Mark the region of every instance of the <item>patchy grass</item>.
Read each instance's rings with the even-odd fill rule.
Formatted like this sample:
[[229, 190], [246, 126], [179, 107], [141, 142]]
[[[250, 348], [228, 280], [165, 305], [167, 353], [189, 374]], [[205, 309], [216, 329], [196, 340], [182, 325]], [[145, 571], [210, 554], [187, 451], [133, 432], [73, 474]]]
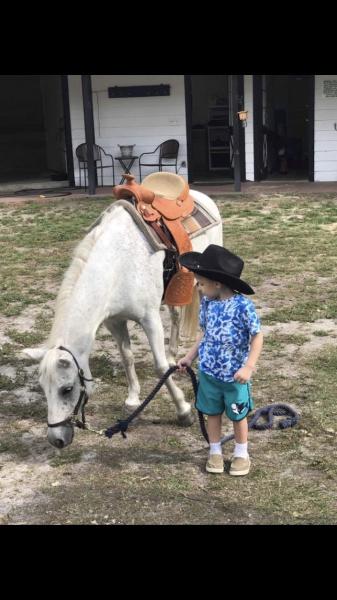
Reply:
[[55, 456], [49, 461], [50, 467], [57, 468], [65, 465], [67, 466], [73, 463], [78, 463], [81, 461], [82, 451], [78, 450], [73, 447], [69, 448], [69, 452], [66, 454]]
[[7, 396], [6, 403], [2, 401], [0, 405], [0, 415], [7, 417], [13, 417], [17, 418], [21, 420], [32, 419], [39, 423], [44, 423], [46, 416], [46, 404], [43, 400], [41, 395], [41, 401], [33, 401], [28, 404], [23, 404], [14, 396]]
[[0, 390], [11, 390], [16, 389], [17, 385], [17, 383], [14, 379], [14, 381], [10, 378], [5, 375], [1, 375], [0, 373]]
[[329, 332], [328, 332], [324, 330], [316, 330], [311, 333], [314, 335], [320, 337], [328, 336], [330, 335]]
[[92, 374], [93, 378], [99, 378], [104, 381], [111, 383], [115, 373], [114, 367], [111, 360], [111, 357], [104, 355], [96, 356], [90, 359], [90, 367]]
[[311, 339], [308, 336], [296, 334], [284, 334], [274, 333], [270, 336], [265, 338], [264, 342], [265, 346], [266, 346], [272, 350], [278, 350], [282, 349], [285, 345], [292, 344], [299, 346]]
[[18, 331], [15, 329], [9, 329], [5, 331], [6, 336], [10, 337], [13, 341], [25, 347], [37, 345], [44, 341], [45, 337], [45, 332], [42, 333], [38, 332], [32, 332], [28, 331], [22, 332]]
[[30, 454], [30, 450], [28, 446], [21, 440], [21, 434], [16, 433], [12, 431], [8, 434], [2, 435], [0, 442], [0, 460], [2, 459], [1, 454], [9, 454], [17, 458], [22, 459], [27, 458]]
[[17, 346], [9, 343], [4, 343], [0, 348], [0, 365], [3, 364], [9, 360], [15, 360], [16, 356], [17, 348]]
[[55, 300], [55, 294], [48, 291], [39, 283], [48, 280], [58, 282], [69, 262], [69, 258], [72, 250], [78, 241], [84, 236], [86, 229], [111, 202], [112, 198], [102, 198], [94, 202], [83, 200], [70, 202], [66, 199], [48, 204], [30, 204], [13, 208], [1, 207], [0, 214], [0, 242], [2, 250], [2, 260], [0, 270], [2, 285], [0, 296], [0, 312], [7, 316], [19, 315], [28, 306], [34, 304], [42, 304], [49, 300]]
[[[37, 492], [26, 505], [14, 502], [8, 518], [11, 523], [76, 524], [181, 524], [337, 524], [337, 473], [335, 387], [337, 362], [336, 333], [337, 312], [335, 258], [337, 251], [337, 198], [332, 193], [316, 197], [275, 194], [269, 197], [236, 196], [216, 199], [223, 218], [225, 246], [245, 259], [244, 277], [256, 290], [254, 301], [263, 313], [262, 324], [271, 325], [253, 382], [253, 396], [257, 408], [275, 402], [287, 402], [298, 410], [301, 418], [299, 426], [283, 431], [251, 432], [249, 444], [252, 466], [249, 477], [231, 478], [228, 471], [233, 442], [224, 445], [226, 472], [221, 476], [205, 474], [207, 447], [200, 433], [197, 419], [190, 429], [177, 426], [174, 406], [163, 389], [131, 427], [125, 440], [119, 435], [109, 439], [77, 430], [73, 444], [60, 454], [55, 454], [45, 440], [46, 405], [32, 369], [33, 362], [18, 358], [22, 346], [39, 344], [49, 333], [56, 293], [75, 246], [85, 233], [86, 229], [111, 202], [112, 198], [52, 201], [45, 205], [32, 203], [19, 207], [4, 207], [0, 209], [1, 276], [0, 315], [4, 324], [2, 331], [10, 340], [0, 346], [0, 393], [1, 464], [10, 464], [10, 472], [29, 467], [20, 484]], [[111, 336], [102, 330], [98, 336], [100, 349], [90, 357], [90, 366], [97, 385], [87, 407], [88, 422], [99, 429], [110, 425], [123, 415], [127, 386], [116, 347], [111, 352]], [[130, 336], [141, 360], [136, 363], [143, 401], [157, 381], [151, 360], [145, 359], [145, 348], [134, 331]], [[188, 400], [194, 402], [189, 379], [176, 377]], [[35, 391], [31, 401], [23, 401], [17, 390]], [[26, 330], [20, 324], [25, 317], [32, 314], [34, 325]], [[300, 326], [286, 330], [289, 321], [311, 326], [302, 331]], [[6, 493], [15, 485], [2, 478]], [[232, 431], [229, 422], [224, 418], [223, 433]], [[15, 378], [7, 375], [7, 368], [15, 368]], [[305, 351], [309, 341], [320, 345]], [[22, 431], [30, 432], [23, 441]]]

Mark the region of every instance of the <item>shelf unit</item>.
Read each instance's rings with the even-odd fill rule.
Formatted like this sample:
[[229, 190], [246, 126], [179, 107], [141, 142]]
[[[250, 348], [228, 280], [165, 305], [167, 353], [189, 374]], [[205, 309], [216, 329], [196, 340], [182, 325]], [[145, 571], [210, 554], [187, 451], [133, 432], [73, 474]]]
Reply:
[[210, 170], [222, 170], [231, 168], [232, 151], [231, 146], [231, 136], [229, 126], [213, 125], [208, 125], [208, 145], [209, 167]]
[[217, 105], [209, 108], [208, 140], [208, 155], [209, 169], [210, 171], [221, 170], [227, 170], [231, 168], [231, 160], [232, 156], [231, 147], [231, 136], [229, 126], [229, 107], [225, 105]]

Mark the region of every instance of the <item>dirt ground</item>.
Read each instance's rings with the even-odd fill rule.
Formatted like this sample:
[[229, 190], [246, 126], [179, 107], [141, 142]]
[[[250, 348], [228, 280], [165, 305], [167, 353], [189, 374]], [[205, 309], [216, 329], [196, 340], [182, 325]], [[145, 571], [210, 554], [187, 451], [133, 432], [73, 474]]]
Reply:
[[[200, 432], [197, 418], [190, 428], [178, 427], [174, 406], [164, 387], [130, 429], [125, 440], [118, 434], [110, 440], [92, 433], [77, 430], [72, 445], [61, 451], [49, 446], [46, 437], [46, 406], [38, 381], [38, 365], [21, 355], [24, 347], [36, 345], [46, 338], [52, 320], [56, 294], [70, 257], [69, 249], [83, 236], [81, 227], [108, 205], [103, 202], [69, 234], [68, 240], [60, 239], [60, 258], [54, 270], [50, 265], [52, 248], [50, 224], [44, 222], [46, 235], [34, 245], [34, 239], [13, 238], [15, 226], [34, 228], [39, 219], [48, 219], [48, 206], [7, 207], [1, 209], [2, 229], [1, 242], [11, 258], [3, 275], [7, 292], [0, 313], [0, 524], [328, 524], [337, 522], [336, 414], [334, 405], [337, 323], [334, 300], [335, 286], [334, 260], [337, 202], [335, 196], [318, 200], [257, 197], [253, 199], [217, 199], [224, 218], [224, 244], [240, 254], [237, 237], [245, 231], [248, 273], [256, 291], [255, 302], [262, 319], [265, 345], [253, 383], [253, 395], [257, 408], [273, 402], [286, 402], [299, 412], [301, 419], [299, 426], [288, 430], [252, 431], [249, 440], [252, 469], [248, 477], [232, 478], [227, 474], [233, 443], [224, 444], [226, 467], [224, 475], [214, 476], [205, 473], [207, 446]], [[87, 417], [89, 424], [99, 429], [109, 426], [123, 415], [123, 403], [126, 396], [126, 383], [116, 346], [105, 328], [101, 326], [91, 358], [91, 368], [95, 381], [95, 391], [88, 404]], [[147, 341], [139, 326], [132, 322], [130, 329], [143, 400], [157, 382]], [[310, 242], [315, 248], [315, 269], [306, 245], [311, 225], [325, 240], [320, 248], [316, 239]], [[55, 220], [62, 219], [63, 211], [70, 216], [79, 210], [69, 201], [62, 205], [52, 204]], [[37, 248], [34, 278], [22, 259], [33, 246]], [[188, 378], [177, 377], [189, 401], [193, 402], [192, 388]], [[167, 337], [169, 330], [169, 312], [163, 306], [162, 316]], [[190, 346], [190, 340], [182, 339], [179, 356]], [[330, 248], [323, 270], [320, 266], [326, 247]], [[224, 420], [223, 433], [231, 433], [230, 423]], [[329, 220], [316, 221], [321, 214], [329, 215]], [[268, 236], [257, 245], [262, 230]], [[305, 228], [292, 228], [304, 219]], [[274, 241], [276, 227], [278, 232], [279, 247]], [[316, 299], [317, 282], [321, 284]], [[30, 300], [36, 294], [36, 304]]]

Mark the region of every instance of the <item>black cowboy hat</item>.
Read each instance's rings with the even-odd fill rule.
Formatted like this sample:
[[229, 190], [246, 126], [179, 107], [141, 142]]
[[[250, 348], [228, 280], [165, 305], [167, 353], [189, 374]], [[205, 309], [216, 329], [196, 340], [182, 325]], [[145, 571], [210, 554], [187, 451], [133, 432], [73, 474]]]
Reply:
[[240, 279], [240, 276], [244, 266], [244, 261], [239, 257], [232, 253], [224, 247], [212, 244], [205, 249], [203, 253], [197, 252], [188, 252], [179, 256], [179, 261], [182, 266], [195, 273], [206, 278], [223, 283], [235, 291], [250, 295], [255, 293], [253, 289], [247, 283]]

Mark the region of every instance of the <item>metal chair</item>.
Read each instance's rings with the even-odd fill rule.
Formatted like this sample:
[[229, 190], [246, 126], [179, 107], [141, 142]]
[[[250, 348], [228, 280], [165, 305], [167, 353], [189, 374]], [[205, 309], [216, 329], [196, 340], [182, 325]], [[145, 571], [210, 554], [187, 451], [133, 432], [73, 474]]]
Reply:
[[[140, 182], [142, 181], [141, 168], [142, 166], [151, 167], [155, 166], [159, 168], [159, 171], [162, 171], [162, 167], [173, 166], [175, 167], [175, 171], [177, 174], [177, 161], [179, 149], [179, 142], [173, 138], [162, 143], [152, 152], [146, 152], [142, 153], [139, 157], [139, 166]], [[159, 154], [157, 162], [154, 163], [150, 162], [143, 162], [142, 157], [146, 155], [154, 155], [159, 149]], [[175, 162], [163, 162], [168, 160]]]
[[[113, 179], [113, 185], [115, 185], [115, 181], [114, 160], [111, 154], [106, 153], [103, 148], [98, 145], [94, 144], [93, 147], [94, 160], [96, 168], [96, 172], [97, 174], [97, 169], [101, 169], [101, 183], [103, 188], [103, 169], [112, 167]], [[82, 142], [76, 149], [76, 155], [79, 163], [80, 185], [81, 188], [81, 170], [84, 170], [84, 179], [85, 189], [87, 189], [86, 177], [87, 165], [87, 144]], [[103, 165], [103, 155], [111, 158], [111, 164]]]

